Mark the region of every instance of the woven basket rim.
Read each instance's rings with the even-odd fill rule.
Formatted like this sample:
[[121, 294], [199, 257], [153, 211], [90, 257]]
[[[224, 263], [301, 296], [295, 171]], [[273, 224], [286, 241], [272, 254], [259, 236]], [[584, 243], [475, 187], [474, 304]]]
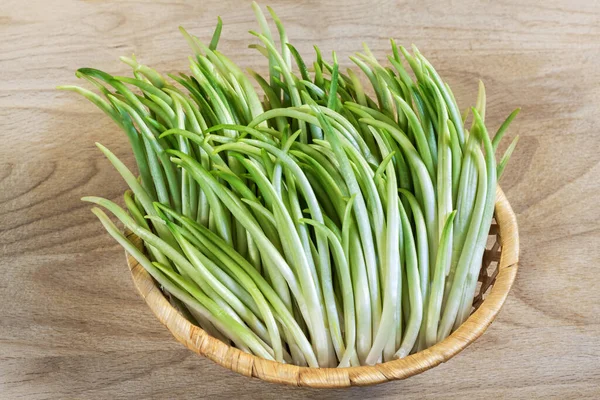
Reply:
[[[495, 215], [502, 247], [496, 280], [487, 296], [476, 311], [455, 331], [441, 342], [427, 349], [404, 358], [370, 366], [339, 368], [317, 368], [303, 367], [267, 360], [243, 352], [212, 337], [199, 327], [192, 324], [171, 305], [153, 279], [141, 265], [130, 255], [126, 254], [134, 285], [157, 318], [165, 325], [177, 340], [193, 351], [210, 359], [226, 368], [246, 376], [258, 378], [265, 381], [296, 386], [303, 386], [317, 388], [340, 388], [354, 386], [366, 386], [394, 380], [404, 379], [432, 368], [453, 357], [482, 335], [496, 317], [505, 301], [516, 276], [518, 266], [519, 244], [518, 228], [515, 214], [499, 185], [496, 192]], [[141, 240], [131, 233], [127, 232], [130, 239], [138, 246], [142, 246]]]

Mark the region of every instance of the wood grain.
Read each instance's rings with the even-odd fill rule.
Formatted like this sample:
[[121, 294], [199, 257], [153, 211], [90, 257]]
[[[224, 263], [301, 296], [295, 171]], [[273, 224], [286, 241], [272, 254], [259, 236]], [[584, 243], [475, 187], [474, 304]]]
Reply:
[[181, 24], [202, 38], [209, 38], [218, 14], [225, 20], [221, 48], [240, 64], [265, 72], [263, 58], [245, 46], [253, 39], [245, 32], [256, 27], [248, 3], [227, 0], [157, 2], [125, 0], [93, 1], [2, 1], [0, 15], [0, 269], [0, 399], [117, 398], [391, 398], [600, 398], [600, 295], [595, 274], [600, 261], [600, 68], [600, 6], [597, 1], [424, 1], [412, 3], [391, 0], [363, 1], [271, 1], [300, 51], [309, 57], [316, 42], [325, 53], [335, 49], [341, 59], [359, 49], [363, 39], [379, 57], [387, 51], [389, 36], [405, 44], [416, 43], [449, 82], [463, 108], [475, 101], [478, 78], [484, 79], [488, 92], [487, 119], [493, 130], [516, 105], [523, 108], [509, 135], [521, 134], [521, 142], [501, 183], [519, 219], [521, 249], [519, 274], [501, 314], [484, 336], [448, 363], [408, 380], [373, 387], [326, 391], [282, 387], [239, 376], [195, 355], [173, 340], [135, 292], [121, 250], [104, 232], [80, 197], [92, 194], [118, 199], [126, 186], [92, 144], [99, 140], [130, 163], [127, 139], [97, 109], [72, 94], [55, 91], [55, 85], [78, 82], [72, 73], [80, 66], [94, 66], [120, 75], [128, 71], [117, 57], [134, 53], [143, 61], [163, 71], [186, 70], [188, 50], [176, 27]]

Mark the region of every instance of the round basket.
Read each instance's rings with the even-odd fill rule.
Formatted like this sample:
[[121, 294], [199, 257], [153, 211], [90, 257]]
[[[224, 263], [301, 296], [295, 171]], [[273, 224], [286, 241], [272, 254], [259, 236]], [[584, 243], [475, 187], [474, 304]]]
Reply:
[[[192, 324], [179, 313], [169, 302], [154, 280], [134, 258], [127, 254], [127, 260], [135, 286], [157, 318], [168, 328], [176, 339], [190, 349], [233, 371], [249, 377], [255, 377], [265, 381], [291, 385], [318, 388], [340, 388], [352, 386], [366, 386], [394, 380], [404, 379], [427, 370], [447, 361], [481, 336], [497, 315], [507, 296], [515, 278], [518, 266], [519, 242], [517, 222], [513, 211], [502, 190], [498, 186], [494, 220], [490, 230], [488, 244], [482, 261], [483, 265], [479, 278], [478, 291], [474, 301], [472, 314], [459, 328], [443, 341], [423, 351], [410, 355], [405, 358], [370, 366], [343, 368], [314, 368], [302, 367], [266, 360], [243, 352], [212, 337], [199, 327]], [[140, 239], [128, 231], [128, 238], [141, 248], [142, 244]]]

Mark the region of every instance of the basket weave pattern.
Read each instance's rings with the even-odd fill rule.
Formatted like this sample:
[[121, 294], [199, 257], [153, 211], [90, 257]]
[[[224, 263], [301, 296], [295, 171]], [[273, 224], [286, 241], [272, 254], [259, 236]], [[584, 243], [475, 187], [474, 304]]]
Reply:
[[[474, 310], [468, 319], [459, 328], [443, 341], [423, 351], [411, 355], [405, 358], [371, 366], [365, 366], [345, 368], [316, 368], [300, 367], [267, 360], [245, 353], [210, 336], [200, 328], [192, 324], [179, 313], [169, 302], [151, 277], [135, 259], [127, 253], [127, 260], [135, 286], [158, 319], [168, 328], [176, 339], [190, 349], [233, 371], [249, 377], [255, 377], [266, 381], [291, 385], [319, 388], [337, 388], [353, 386], [365, 386], [393, 380], [404, 379], [434, 367], [448, 360], [461, 351], [480, 336], [496, 317], [506, 298], [515, 278], [518, 266], [519, 240], [516, 218], [502, 190], [498, 186], [494, 221], [491, 227], [488, 245], [483, 257], [478, 287], [473, 305]], [[138, 247], [142, 247], [141, 240], [128, 231], [128, 236]]]

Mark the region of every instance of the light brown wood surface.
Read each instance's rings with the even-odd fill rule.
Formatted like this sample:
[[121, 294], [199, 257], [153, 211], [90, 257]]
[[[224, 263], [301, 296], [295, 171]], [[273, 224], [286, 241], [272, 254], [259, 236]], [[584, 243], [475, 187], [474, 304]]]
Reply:
[[127, 162], [132, 161], [126, 137], [98, 110], [74, 94], [55, 91], [56, 85], [78, 83], [73, 70], [86, 65], [121, 74], [128, 73], [117, 57], [135, 52], [140, 60], [162, 71], [186, 70], [188, 50], [176, 27], [180, 24], [208, 41], [218, 14], [225, 20], [221, 48], [238, 63], [265, 72], [265, 60], [246, 45], [254, 40], [245, 32], [256, 27], [249, 3], [226, 0], [156, 2], [144, 1], [29, 1], [3, 0], [0, 5], [0, 336], [0, 399], [227, 398], [398, 398], [409, 399], [434, 398], [600, 398], [600, 292], [597, 276], [600, 259], [600, 10], [598, 1], [358, 1], [270, 1], [286, 25], [291, 39], [308, 59], [314, 43], [326, 52], [335, 49], [341, 59], [359, 49], [364, 39], [378, 57], [387, 52], [389, 36], [404, 44], [416, 43], [451, 85], [462, 108], [474, 102], [479, 77], [488, 89], [487, 123], [493, 130], [516, 105], [524, 108], [509, 133], [522, 139], [501, 184], [517, 215], [521, 240], [520, 269], [511, 293], [498, 319], [478, 341], [447, 363], [407, 380], [367, 388], [321, 391], [278, 386], [242, 377], [194, 354], [175, 341], [152, 314], [133, 287], [122, 250], [104, 232], [80, 197], [92, 194], [119, 200], [126, 185], [92, 144], [99, 140]]

